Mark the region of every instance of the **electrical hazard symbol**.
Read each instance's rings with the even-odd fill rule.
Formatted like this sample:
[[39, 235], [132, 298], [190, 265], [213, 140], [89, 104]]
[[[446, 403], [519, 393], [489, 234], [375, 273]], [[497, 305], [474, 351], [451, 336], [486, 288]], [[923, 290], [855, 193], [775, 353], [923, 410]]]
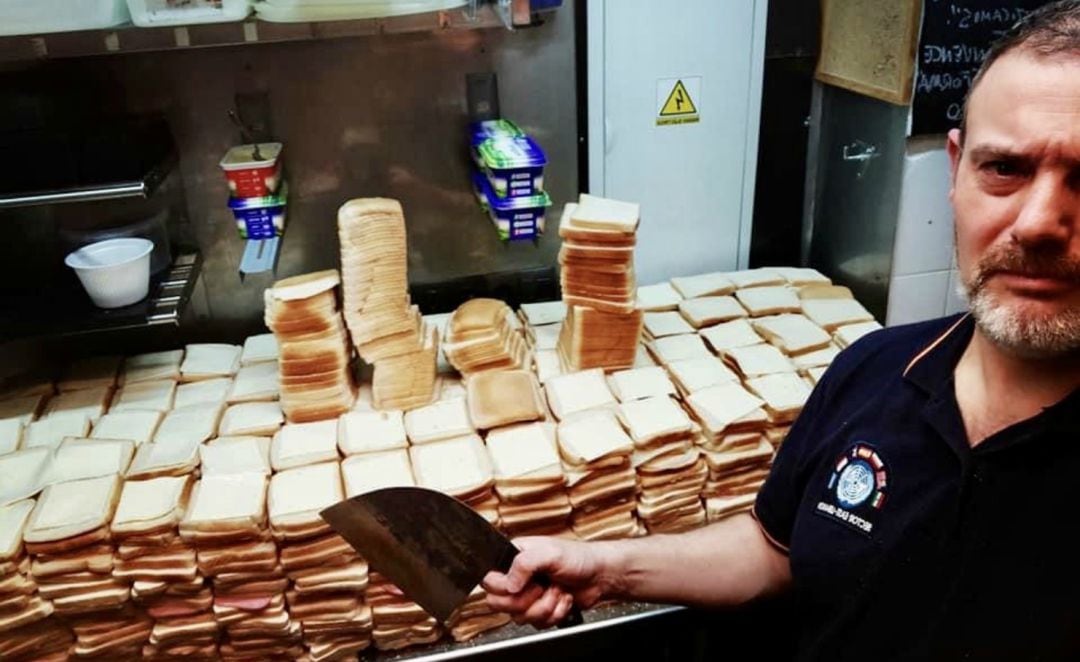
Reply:
[[699, 105], [701, 77], [687, 77], [684, 78], [661, 79], [657, 81], [657, 106], [656, 125], [684, 124], [700, 122], [700, 109]]

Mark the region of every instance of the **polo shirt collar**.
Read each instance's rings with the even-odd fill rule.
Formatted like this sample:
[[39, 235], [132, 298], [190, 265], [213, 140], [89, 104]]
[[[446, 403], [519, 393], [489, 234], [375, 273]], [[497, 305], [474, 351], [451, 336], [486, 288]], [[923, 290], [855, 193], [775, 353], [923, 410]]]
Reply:
[[942, 387], [951, 383], [954, 371], [973, 334], [975, 326], [973, 317], [969, 314], [959, 316], [933, 341], [911, 359], [905, 369], [903, 375], [906, 380], [916, 385], [928, 395], [939, 393]]

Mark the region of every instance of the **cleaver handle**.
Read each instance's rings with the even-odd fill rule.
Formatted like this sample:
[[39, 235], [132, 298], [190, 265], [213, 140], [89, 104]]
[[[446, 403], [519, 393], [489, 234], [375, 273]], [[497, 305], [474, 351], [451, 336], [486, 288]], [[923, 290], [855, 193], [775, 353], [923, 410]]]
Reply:
[[[561, 629], [583, 624], [584, 620], [581, 610], [575, 603], [566, 616], [556, 627]], [[512, 545], [509, 545], [505, 552], [501, 557], [496, 569], [500, 572], [505, 573], [509, 571], [512, 565], [513, 560], [520, 551]], [[533, 581], [544, 589], [552, 585], [551, 579], [546, 575], [541, 572], [533, 576]]]

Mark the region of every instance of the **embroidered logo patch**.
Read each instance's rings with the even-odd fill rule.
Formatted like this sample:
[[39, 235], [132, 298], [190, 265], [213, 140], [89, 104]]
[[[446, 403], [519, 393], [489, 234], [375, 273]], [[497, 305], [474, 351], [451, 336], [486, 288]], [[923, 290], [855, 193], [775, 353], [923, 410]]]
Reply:
[[871, 534], [873, 527], [873, 514], [882, 508], [885, 502], [888, 483], [885, 462], [875, 450], [865, 443], [856, 443], [839, 457], [830, 476], [824, 497], [817, 505], [817, 512], [849, 525], [862, 533]]

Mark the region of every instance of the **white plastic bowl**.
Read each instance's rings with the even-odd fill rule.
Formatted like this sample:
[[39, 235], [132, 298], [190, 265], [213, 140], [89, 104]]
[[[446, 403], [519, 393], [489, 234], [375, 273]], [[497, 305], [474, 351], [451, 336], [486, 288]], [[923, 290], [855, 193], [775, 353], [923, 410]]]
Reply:
[[94, 304], [101, 308], [118, 308], [138, 302], [148, 295], [150, 254], [154, 247], [154, 242], [141, 238], [118, 238], [98, 242], [81, 247], [66, 256], [65, 264], [74, 270]]

